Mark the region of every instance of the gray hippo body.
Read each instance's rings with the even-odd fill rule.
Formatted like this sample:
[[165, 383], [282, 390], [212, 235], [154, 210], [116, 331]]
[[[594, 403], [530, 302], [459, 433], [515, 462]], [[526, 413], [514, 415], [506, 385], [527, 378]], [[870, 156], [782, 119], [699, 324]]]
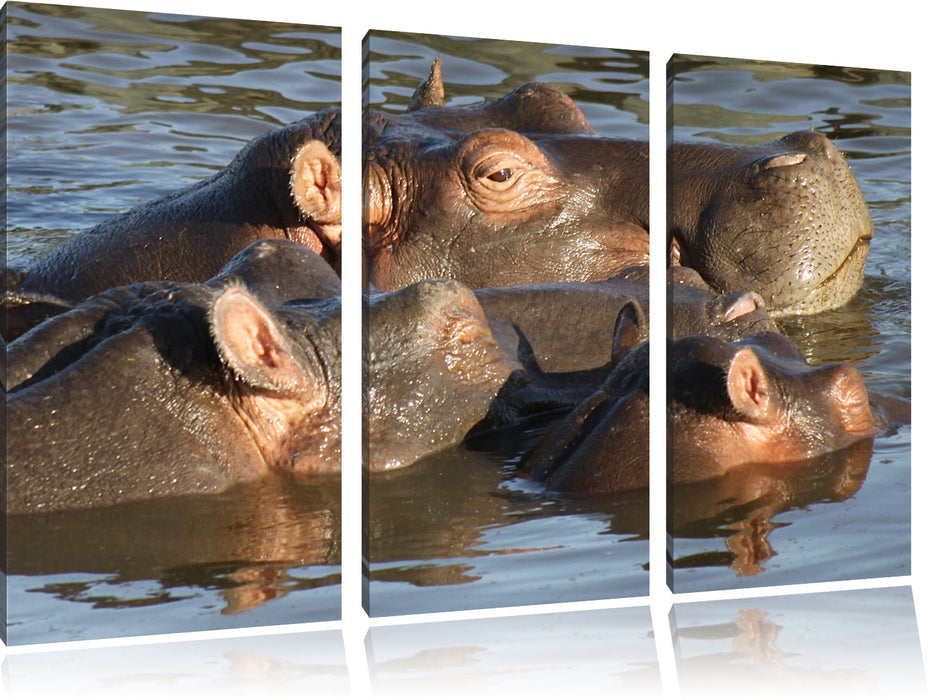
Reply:
[[427, 280], [394, 292], [369, 295], [365, 309], [365, 388], [368, 404], [365, 464], [372, 473], [407, 467], [421, 457], [461, 441], [473, 426], [485, 417], [492, 402], [506, 381], [520, 367], [506, 355], [494, 339], [483, 311], [471, 291], [461, 283], [449, 280]]
[[[483, 433], [506, 430], [531, 417], [571, 409], [600, 386], [620, 357], [647, 340], [647, 267], [635, 267], [613, 279], [592, 283], [545, 283], [473, 290], [454, 280], [426, 280], [393, 292], [369, 294], [365, 317], [369, 410], [368, 468], [374, 473], [408, 466], [424, 456]], [[686, 283], [673, 282], [677, 308], [682, 309], [674, 333], [708, 332], [734, 339], [755, 329], [774, 328], [756, 294], [715, 295], [699, 279], [674, 271], [669, 275]]]
[[378, 289], [394, 290], [422, 279], [453, 278], [475, 288], [541, 281], [589, 281], [607, 278], [628, 266], [645, 263], [649, 252], [648, 223], [648, 148], [645, 142], [597, 136], [570, 97], [540, 82], [523, 85], [500, 99], [476, 105], [445, 107], [438, 60], [405, 114], [389, 114], [372, 110], [365, 116], [365, 173], [368, 181], [365, 229], [369, 281]]
[[[495, 337], [505, 352], [514, 355], [524, 340], [528, 343], [539, 368], [549, 374], [577, 372], [605, 367], [607, 373], [614, 349], [629, 350], [649, 339], [649, 267], [637, 266], [625, 270], [610, 279], [591, 283], [545, 283], [478, 289], [474, 293], [484, 311]], [[767, 315], [764, 302], [756, 293], [746, 291], [721, 294], [714, 293], [693, 269], [675, 266], [667, 269], [668, 337], [707, 334], [727, 340], [737, 340], [758, 331], [777, 331], [776, 325]], [[625, 335], [614, 336], [618, 316], [626, 306], [630, 315]]]
[[[817, 368], [808, 366], [788, 339], [775, 332], [762, 332], [731, 343], [711, 336], [689, 336], [669, 341], [668, 415], [671, 438], [669, 481], [674, 484], [687, 484], [720, 477], [753, 464], [793, 464], [843, 450], [910, 420], [910, 403], [893, 397], [869, 393], [859, 372], [846, 362]], [[561, 491], [596, 493], [645, 488], [649, 482], [649, 344], [644, 344], [622, 359], [603, 386], [546, 435], [528, 459], [528, 468], [535, 478]]]
[[[98, 327], [110, 314], [121, 313], [128, 307], [135, 309], [134, 313], [145, 313], [146, 304], [175, 294], [187, 287], [176, 282], [158, 281], [139, 283], [107, 290], [37, 326], [8, 347], [6, 355], [7, 369], [3, 376], [5, 390], [12, 391], [26, 381], [50, 375], [79, 358], [97, 340], [94, 336]], [[268, 239], [251, 244], [238, 254], [214, 277], [205, 283], [207, 287], [220, 290], [233, 283], [241, 284], [259, 301], [270, 308], [289, 301], [305, 299], [322, 299], [340, 296], [340, 279], [322, 257], [301, 244], [284, 239]]]

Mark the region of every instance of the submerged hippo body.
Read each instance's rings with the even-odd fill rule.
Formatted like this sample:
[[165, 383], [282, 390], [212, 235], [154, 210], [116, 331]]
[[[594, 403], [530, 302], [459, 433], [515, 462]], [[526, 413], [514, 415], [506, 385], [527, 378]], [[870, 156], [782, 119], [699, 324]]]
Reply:
[[225, 168], [206, 180], [113, 218], [42, 253], [21, 273], [6, 271], [4, 305], [9, 315], [4, 335], [9, 341], [45, 318], [108, 288], [151, 280], [202, 282], [213, 276], [240, 250], [258, 239], [283, 238], [300, 242], [338, 266], [341, 234], [340, 163], [340, 110], [328, 109], [254, 139]]
[[[338, 298], [298, 302], [267, 308], [239, 283], [221, 287], [191, 284], [136, 286], [124, 290], [126, 297], [98, 306], [96, 298], [46, 323], [58, 325], [59, 333], [43, 334], [43, 325], [11, 344], [11, 364], [32, 347], [49, 355], [52, 368], [19, 373], [17, 384], [7, 395], [7, 500], [11, 514], [102, 506], [149, 497], [224, 491], [236, 483], [282, 474], [300, 476], [340, 470], [340, 319]], [[70, 335], [77, 341], [54, 353], [55, 343]], [[71, 314], [94, 319], [91, 324], [68, 323]]]
[[609, 280], [590, 283], [536, 283], [512, 286], [476, 289], [474, 293], [486, 316], [494, 336], [503, 350], [515, 359], [526, 342], [534, 355], [537, 366], [545, 373], [564, 373], [591, 370], [607, 365], [611, 360], [615, 322], [622, 308], [630, 304], [635, 321], [634, 345], [647, 340], [649, 303], [648, 268], [644, 266], [631, 268]]
[[669, 149], [671, 262], [695, 268], [712, 288], [723, 293], [752, 289], [763, 297], [772, 316], [816, 313], [843, 305], [857, 292], [863, 282], [863, 269], [872, 233], [872, 220], [856, 179], [839, 150], [821, 133], [800, 131], [763, 145], [747, 146], [695, 143], [675, 143]]
[[629, 266], [648, 261], [648, 143], [597, 136], [569, 96], [541, 83], [526, 84], [498, 100], [470, 106], [443, 106], [443, 89], [437, 60], [427, 81], [418, 90], [409, 111], [401, 115], [370, 111], [365, 119], [365, 172], [368, 180], [365, 232], [370, 282], [378, 289], [395, 290], [422, 279], [452, 278], [475, 288], [544, 281], [586, 281], [604, 279]]
[[[788, 339], [779, 334], [766, 331], [732, 343], [709, 336], [689, 336], [671, 341], [668, 411], [672, 438], [670, 482], [684, 484], [715, 478], [751, 464], [778, 464], [800, 462], [848, 447], [879, 434], [892, 425], [910, 422], [909, 402], [868, 392], [857, 369], [844, 363], [813, 368], [806, 364]], [[623, 359], [602, 387], [544, 437], [528, 460], [528, 468], [536, 479], [560, 491], [596, 493], [647, 487], [649, 480], [649, 346], [645, 343]]]

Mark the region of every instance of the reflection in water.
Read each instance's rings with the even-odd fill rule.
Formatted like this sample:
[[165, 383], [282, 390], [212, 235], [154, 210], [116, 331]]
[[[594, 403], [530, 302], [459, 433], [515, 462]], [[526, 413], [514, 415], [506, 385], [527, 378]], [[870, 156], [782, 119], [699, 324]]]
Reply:
[[872, 455], [873, 441], [865, 440], [846, 449], [804, 462], [789, 464], [752, 465], [738, 468], [717, 479], [679, 486], [673, 490], [668, 530], [676, 538], [723, 537], [727, 551], [697, 553], [680, 557], [680, 542], [676, 539], [672, 545], [673, 567], [677, 569], [705, 566], [727, 566], [741, 576], [750, 576], [764, 572], [764, 563], [776, 554], [768, 539], [777, 524], [775, 518], [781, 513], [820, 502], [839, 502], [855, 494], [865, 480]]
[[925, 694], [922, 656], [910, 587], [887, 588], [675, 604], [668, 629], [652, 629], [650, 609], [640, 607], [372, 627], [365, 640], [355, 636], [344, 641], [349, 654], [367, 658], [369, 673], [353, 664], [355, 678], [349, 678], [341, 637], [338, 631], [299, 632], [228, 639], [137, 644], [106, 648], [57, 651], [20, 651], [8, 654], [3, 663], [3, 684], [11, 700], [41, 697], [98, 698], [166, 698], [183, 690], [186, 695], [280, 697], [348, 697], [352, 688], [372, 697], [530, 697], [577, 697], [587, 690], [588, 698], [659, 697], [662, 691], [656, 641], [673, 638], [678, 688], [682, 697], [798, 697], [859, 695], [916, 696]]
[[[371, 585], [394, 584], [393, 592], [365, 598], [371, 615], [454, 610], [515, 604], [531, 604], [646, 594], [647, 579], [648, 500], [646, 491], [614, 497], [565, 499], [517, 477], [501, 463], [494, 436], [485, 442], [474, 441], [481, 452], [460, 445], [426, 457], [405, 470], [369, 476], [365, 498], [369, 533], [364, 549]], [[509, 436], [511, 450], [522, 449], [530, 435]], [[485, 582], [489, 584], [450, 591], [453, 585]]]
[[[196, 614], [212, 608], [225, 615], [247, 612], [290, 594], [327, 587], [338, 588], [340, 556], [340, 482], [335, 478], [299, 485], [276, 480], [243, 485], [221, 495], [156, 499], [106, 508], [12, 516], [8, 520], [9, 574], [25, 577], [26, 593], [60, 601], [83, 604], [94, 610], [139, 610], [150, 606], [187, 601], [192, 612], [162, 632], [197, 628]], [[9, 628], [11, 644], [50, 641], [42, 605], [11, 593], [11, 605], [18, 623]], [[75, 639], [108, 635], [108, 629], [83, 629], [79, 621], [72, 630], [67, 614], [57, 622], [59, 638]], [[330, 604], [302, 619], [324, 620], [337, 615], [337, 592]], [[204, 591], [220, 597], [220, 602], [206, 603]], [[200, 623], [210, 627], [216, 625], [201, 619]], [[243, 624], [263, 624], [242, 619]]]
[[677, 604], [671, 614], [680, 692], [685, 697], [729, 696], [735, 693], [760, 697], [790, 697], [803, 695], [856, 695], [916, 696], [925, 694], [924, 670], [910, 587], [902, 587], [725, 601]]
[[27, 652], [8, 655], [3, 664], [3, 682], [10, 700], [59, 697], [78, 698], [167, 698], [182, 691], [184, 697], [349, 697], [349, 680], [340, 631], [321, 631], [185, 642], [153, 643], [119, 647], [60, 651]]
[[550, 698], [588, 690], [588, 697], [654, 697], [660, 695], [660, 680], [649, 609], [635, 608], [381, 627], [370, 630], [366, 641], [374, 697], [529, 697], [532, 692]]

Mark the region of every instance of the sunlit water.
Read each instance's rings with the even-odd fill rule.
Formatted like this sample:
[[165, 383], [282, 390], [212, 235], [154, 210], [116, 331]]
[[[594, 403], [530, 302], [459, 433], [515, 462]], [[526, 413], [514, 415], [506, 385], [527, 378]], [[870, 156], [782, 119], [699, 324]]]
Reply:
[[[517, 461], [544, 429], [528, 425], [496, 441], [472, 442], [426, 458], [412, 468], [370, 479], [366, 515], [370, 538], [365, 545], [370, 577], [368, 601], [371, 614], [380, 615], [573, 601], [645, 595], [648, 590], [647, 493], [605, 499], [564, 498], [518, 476]], [[498, 98], [528, 81], [548, 82], [570, 95], [599, 134], [644, 139], [648, 136], [648, 56], [617, 49], [572, 47], [444, 37], [372, 33], [365, 54], [365, 93], [371, 107], [394, 112], [405, 110], [416, 86], [426, 77], [433, 58], [440, 55], [447, 104], [460, 105]]]
[[[784, 321], [780, 327], [797, 343], [811, 365], [846, 360], [859, 367], [870, 389], [910, 398], [910, 76], [906, 73], [712, 59], [678, 60], [674, 61], [674, 136], [676, 140], [714, 140], [731, 143], [756, 143], [775, 139], [793, 130], [810, 129], [826, 134], [847, 157], [870, 209], [875, 229], [866, 268], [866, 280], [856, 299], [840, 310]], [[759, 502], [745, 503], [740, 491], [700, 494], [698, 489], [677, 491], [673, 550], [675, 589], [681, 591], [902, 575], [910, 573], [910, 425], [893, 435], [876, 439], [871, 454], [838, 455], [793, 474], [771, 474], [775, 488]], [[753, 562], [749, 544], [759, 542]], [[694, 510], [695, 522], [686, 522], [687, 513]], [[708, 512], [697, 503], [708, 497]], [[732, 500], [713, 503], [715, 496]]]
[[[54, 6], [8, 5], [8, 196], [7, 200], [8, 264], [22, 267], [36, 253], [121, 211], [198, 181], [226, 165], [249, 139], [340, 101], [340, 33], [336, 30], [289, 24], [248, 22]], [[259, 486], [214, 498], [184, 498], [46, 518], [12, 518], [10, 524], [9, 632], [11, 644], [336, 619], [339, 609], [340, 498], [337, 482], [314, 486]]]

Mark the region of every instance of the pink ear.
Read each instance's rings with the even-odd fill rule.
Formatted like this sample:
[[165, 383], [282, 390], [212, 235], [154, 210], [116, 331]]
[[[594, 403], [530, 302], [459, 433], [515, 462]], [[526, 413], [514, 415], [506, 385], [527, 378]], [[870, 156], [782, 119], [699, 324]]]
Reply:
[[300, 147], [293, 160], [290, 182], [293, 198], [297, 207], [309, 220], [322, 225], [335, 225], [341, 223], [341, 167], [339, 161], [322, 141], [313, 140]]
[[797, 152], [790, 152], [777, 155], [770, 158], [763, 166], [765, 170], [773, 168], [788, 167], [802, 163], [807, 157], [805, 153]]
[[232, 369], [238, 378], [255, 388], [306, 399], [317, 398], [324, 403], [324, 380], [320, 371], [305, 356], [297, 344], [290, 339], [282, 325], [245, 288], [229, 287], [216, 300], [211, 313], [212, 332], [222, 360]]
[[727, 379], [727, 391], [732, 405], [747, 421], [755, 423], [765, 423], [774, 416], [774, 407], [769, 394], [770, 384], [765, 371], [753, 350], [743, 346], [734, 356], [729, 367]]

